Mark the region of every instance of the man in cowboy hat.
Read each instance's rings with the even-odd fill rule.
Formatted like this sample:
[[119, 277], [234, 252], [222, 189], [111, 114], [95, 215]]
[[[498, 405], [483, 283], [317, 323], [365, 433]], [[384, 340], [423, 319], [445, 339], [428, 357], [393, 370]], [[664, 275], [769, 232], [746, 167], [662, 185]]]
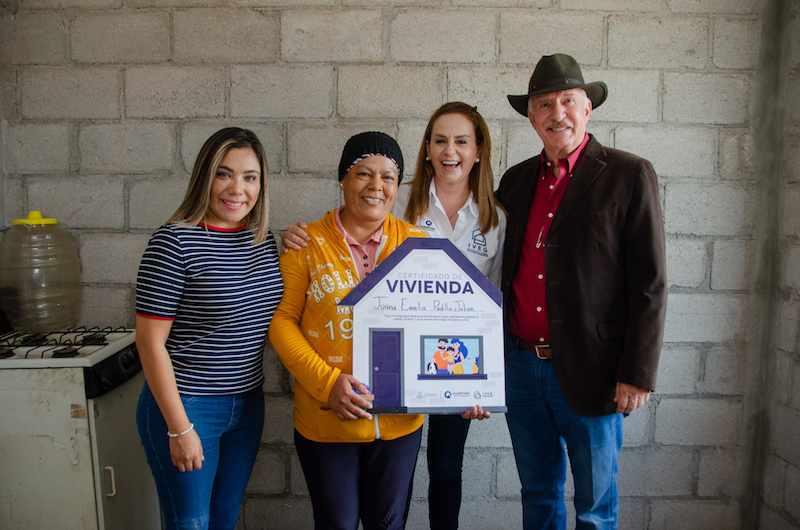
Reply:
[[617, 457], [623, 442], [623, 417], [648, 401], [655, 382], [665, 316], [666, 296], [664, 233], [656, 174], [648, 161], [624, 151], [606, 148], [585, 131], [592, 111], [605, 101], [608, 90], [604, 82], [585, 83], [577, 62], [568, 55], [542, 56], [531, 78], [527, 94], [507, 96], [514, 110], [527, 117], [545, 146], [542, 153], [507, 170], [496, 193], [508, 213], [502, 284], [507, 312], [507, 419], [522, 486], [524, 528], [566, 528], [564, 493], [567, 465], [564, 442], [568, 453], [574, 479], [577, 528], [617, 528]]

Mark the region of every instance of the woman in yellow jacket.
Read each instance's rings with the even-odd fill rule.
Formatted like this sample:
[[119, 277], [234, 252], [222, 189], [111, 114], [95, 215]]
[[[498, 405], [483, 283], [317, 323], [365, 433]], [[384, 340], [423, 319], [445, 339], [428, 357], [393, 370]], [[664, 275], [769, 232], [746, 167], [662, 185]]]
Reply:
[[295, 444], [310, 494], [317, 529], [357, 529], [360, 519], [365, 530], [404, 528], [408, 512], [412, 480], [420, 443], [422, 415], [370, 415], [371, 401], [368, 388], [352, 376], [352, 317], [349, 308], [336, 305], [407, 237], [425, 237], [421, 230], [389, 215], [403, 172], [402, 154], [395, 140], [380, 132], [365, 132], [350, 138], [344, 148], [339, 168], [339, 180], [345, 203], [308, 227], [309, 243], [307, 247], [286, 253], [279, 259], [285, 290], [269, 330], [270, 341], [284, 364], [294, 377], [295, 404], [294, 409]]

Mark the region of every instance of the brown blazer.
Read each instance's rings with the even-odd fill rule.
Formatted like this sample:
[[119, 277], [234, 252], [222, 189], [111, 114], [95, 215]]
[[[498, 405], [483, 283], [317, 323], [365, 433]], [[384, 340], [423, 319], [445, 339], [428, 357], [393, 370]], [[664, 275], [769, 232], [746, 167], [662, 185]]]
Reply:
[[[617, 381], [654, 390], [663, 332], [667, 296], [664, 234], [657, 178], [651, 164], [646, 160], [626, 152], [604, 147], [592, 136], [574, 170], [545, 242], [546, 295], [551, 343], [557, 376], [566, 399], [576, 412], [590, 416], [609, 414], [616, 411], [614, 400]], [[541, 156], [537, 156], [506, 170], [496, 194], [509, 214], [503, 260], [502, 288], [507, 312], [513, 309], [512, 281], [517, 271], [529, 213], [540, 169]]]

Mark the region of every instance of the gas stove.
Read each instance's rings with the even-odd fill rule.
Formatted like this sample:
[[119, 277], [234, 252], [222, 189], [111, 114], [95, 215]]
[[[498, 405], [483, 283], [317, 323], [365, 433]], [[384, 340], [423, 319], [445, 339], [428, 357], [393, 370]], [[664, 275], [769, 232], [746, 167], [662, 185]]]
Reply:
[[91, 367], [105, 360], [116, 353], [129, 347], [135, 342], [135, 330], [123, 328], [76, 328], [52, 332], [42, 335], [25, 334], [14, 331], [0, 336], [0, 369], [12, 368], [79, 367]]

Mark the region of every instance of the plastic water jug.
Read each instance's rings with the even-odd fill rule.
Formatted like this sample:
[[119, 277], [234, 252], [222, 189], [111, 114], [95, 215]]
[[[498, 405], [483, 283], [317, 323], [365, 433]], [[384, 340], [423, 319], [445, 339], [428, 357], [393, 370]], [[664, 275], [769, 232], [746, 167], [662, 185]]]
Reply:
[[8, 320], [16, 330], [25, 333], [46, 333], [65, 329], [74, 325], [79, 315], [81, 302], [80, 264], [75, 245], [68, 231], [58, 226], [57, 219], [42, 218], [40, 211], [30, 211], [27, 219], [14, 219], [12, 228], [4, 233], [0, 245], [0, 299]]

